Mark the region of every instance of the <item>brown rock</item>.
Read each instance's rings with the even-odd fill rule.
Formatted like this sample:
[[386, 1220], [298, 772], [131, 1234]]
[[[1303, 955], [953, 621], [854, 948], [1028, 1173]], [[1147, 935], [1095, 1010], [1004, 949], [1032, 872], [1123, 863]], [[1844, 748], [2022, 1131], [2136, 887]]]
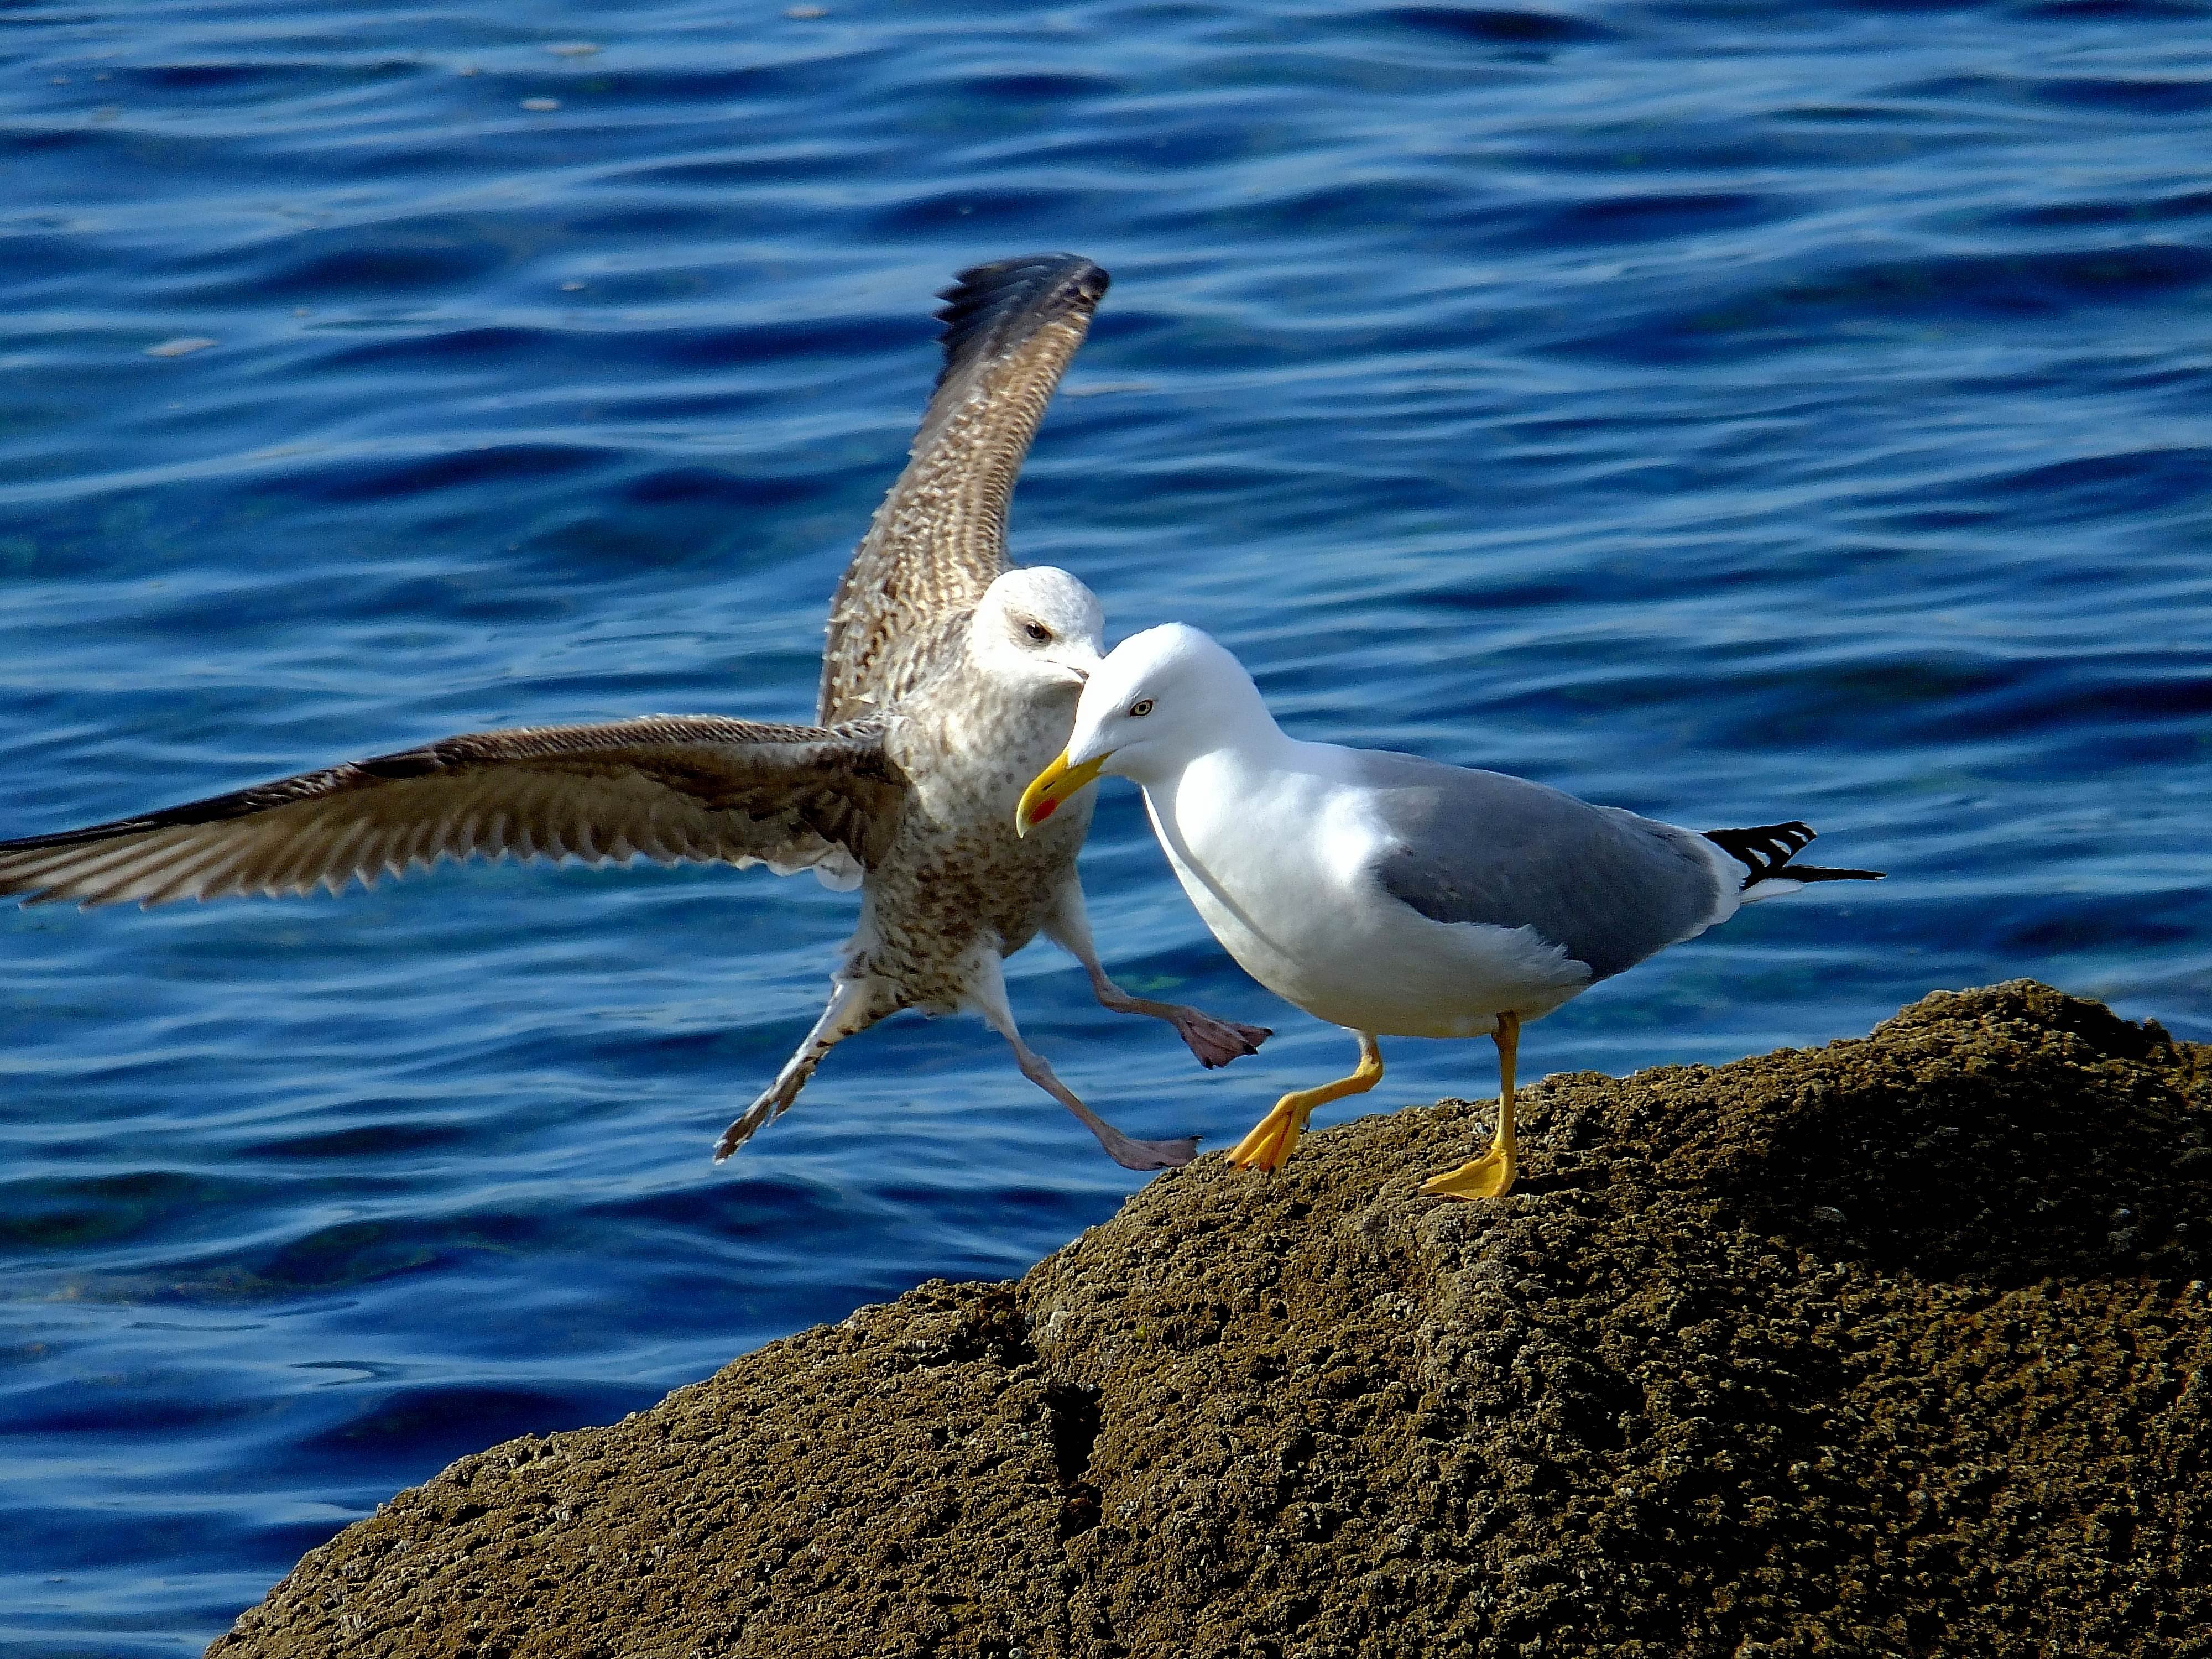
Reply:
[[210, 1654], [560, 1659], [710, 1656], [1480, 1656], [1764, 1659], [1908, 1654], [2212, 1656], [2212, 1054], [2030, 981], [1924, 999], [1861, 1039], [1711, 1067], [1553, 1077], [1528, 1092], [1522, 1185], [1498, 1203], [1447, 1206], [1414, 1195], [1422, 1176], [1458, 1161], [1490, 1110], [1453, 1101], [1308, 1137], [1283, 1179], [1256, 1179], [1211, 1158], [1160, 1180], [1015, 1285], [932, 1285], [766, 1348], [615, 1425], [514, 1442], [461, 1462], [310, 1554]]

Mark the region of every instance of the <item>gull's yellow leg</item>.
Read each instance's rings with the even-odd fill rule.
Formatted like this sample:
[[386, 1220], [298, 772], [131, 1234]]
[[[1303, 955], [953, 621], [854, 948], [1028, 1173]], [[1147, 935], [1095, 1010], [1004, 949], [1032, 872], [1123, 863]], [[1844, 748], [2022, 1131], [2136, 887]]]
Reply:
[[1423, 1194], [1472, 1200], [1502, 1196], [1511, 1188], [1516, 1172], [1514, 1148], [1515, 1067], [1520, 1019], [1515, 1012], [1504, 1012], [1497, 1015], [1494, 1038], [1499, 1054], [1501, 1085], [1498, 1124], [1489, 1150], [1452, 1171], [1430, 1178], [1419, 1189]]
[[1375, 1036], [1358, 1032], [1362, 1058], [1352, 1076], [1311, 1089], [1287, 1093], [1228, 1155], [1234, 1166], [1273, 1171], [1279, 1168], [1292, 1151], [1312, 1111], [1320, 1105], [1373, 1089], [1383, 1075], [1383, 1064]]

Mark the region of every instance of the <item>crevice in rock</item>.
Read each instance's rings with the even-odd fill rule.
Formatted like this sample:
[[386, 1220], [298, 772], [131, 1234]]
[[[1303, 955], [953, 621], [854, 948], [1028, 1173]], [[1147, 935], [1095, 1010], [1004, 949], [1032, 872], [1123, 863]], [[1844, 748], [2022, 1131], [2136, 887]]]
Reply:
[[1099, 1522], [1101, 1497], [1098, 1488], [1086, 1479], [1092, 1453], [1103, 1425], [1101, 1392], [1096, 1386], [1064, 1382], [1049, 1384], [1046, 1392], [1048, 1427], [1063, 1499], [1058, 1519], [1059, 1532], [1063, 1541], [1092, 1529]]

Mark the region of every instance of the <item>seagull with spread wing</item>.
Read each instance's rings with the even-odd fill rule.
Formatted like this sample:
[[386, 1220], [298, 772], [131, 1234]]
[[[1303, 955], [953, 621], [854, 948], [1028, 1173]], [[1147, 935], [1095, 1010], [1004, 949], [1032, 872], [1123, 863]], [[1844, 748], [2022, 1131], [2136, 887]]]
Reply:
[[1045, 408], [1109, 283], [1103, 270], [1075, 256], [1046, 254], [974, 267], [942, 294], [944, 366], [903, 471], [878, 509], [838, 589], [830, 611], [817, 726], [767, 724], [708, 714], [469, 734], [119, 821], [0, 843], [0, 892], [85, 904], [307, 893], [475, 855], [763, 864], [781, 874], [810, 868], [827, 886], [862, 889], [860, 920], [834, 975], [830, 1003], [799, 1048], [716, 1145], [717, 1162], [789, 1107], [831, 1047], [896, 1012], [976, 1012], [1009, 1042], [1024, 1074], [1063, 1103], [1124, 1167], [1146, 1170], [1187, 1163], [1196, 1140], [1133, 1140], [1090, 1110], [1022, 1039], [1007, 1001], [1000, 961], [1042, 932], [1081, 961], [1102, 1006], [1169, 1021], [1209, 1067], [1254, 1051], [1269, 1032], [1125, 994], [1103, 971], [1091, 939], [1075, 861], [1090, 817], [1086, 801], [1026, 841], [1013, 834], [1013, 813], [1024, 786], [1066, 743], [1081, 686], [1101, 658], [1103, 614], [1091, 591], [1064, 570], [1012, 568], [1004, 548], [1008, 497]]

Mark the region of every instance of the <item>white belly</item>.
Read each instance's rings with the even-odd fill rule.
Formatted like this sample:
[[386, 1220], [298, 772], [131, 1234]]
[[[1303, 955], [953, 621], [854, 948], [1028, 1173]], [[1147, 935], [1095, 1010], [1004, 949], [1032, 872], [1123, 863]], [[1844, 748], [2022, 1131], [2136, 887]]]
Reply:
[[1274, 993], [1325, 1021], [1376, 1035], [1463, 1037], [1487, 1034], [1507, 1009], [1530, 1019], [1553, 1010], [1587, 984], [1587, 970], [1528, 931], [1432, 921], [1388, 895], [1367, 875], [1379, 838], [1356, 797], [1330, 777], [1326, 745], [1298, 745], [1311, 754], [1314, 768], [1239, 777], [1225, 756], [1205, 757], [1146, 801], [1156, 832], [1186, 893], [1218, 939], [1246, 971]]

